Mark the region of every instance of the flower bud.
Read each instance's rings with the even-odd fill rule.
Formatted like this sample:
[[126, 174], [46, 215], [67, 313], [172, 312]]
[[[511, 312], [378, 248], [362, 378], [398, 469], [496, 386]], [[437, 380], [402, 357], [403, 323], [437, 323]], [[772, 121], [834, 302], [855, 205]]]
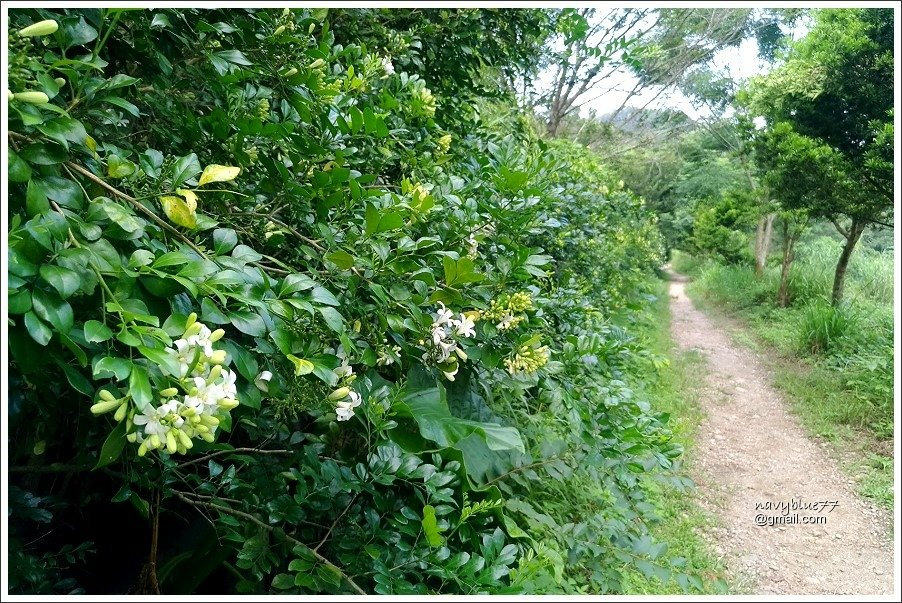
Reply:
[[106, 401], [113, 401], [117, 399], [107, 390], [102, 389], [98, 393], [101, 400]]
[[147, 440], [149, 449], [157, 449], [162, 447], [162, 442], [157, 434], [152, 434]]
[[219, 425], [220, 421], [217, 417], [210, 415], [201, 415], [199, 418], [199, 422], [210, 427], [214, 427]]
[[7, 100], [9, 101], [13, 100], [15, 95], [14, 94], [11, 90], [7, 89]]
[[287, 7], [283, 9], [282, 16], [285, 17], [289, 16], [291, 13], [290, 8]]
[[225, 363], [227, 356], [227, 352], [224, 350], [216, 350], [210, 358], [210, 362], [216, 365], [220, 365]]
[[131, 443], [135, 443], [137, 440], [137, 432], [133, 432], [128, 434], [127, 433], [126, 439]]
[[297, 68], [292, 68], [283, 74], [283, 77], [290, 77], [295, 75], [299, 72]]
[[58, 77], [54, 79], [54, 81], [57, 85], [57, 86], [61, 87], [65, 86], [66, 82], [65, 78], [59, 77]]
[[194, 335], [198, 334], [203, 326], [202, 323], [196, 322], [191, 322], [190, 326], [187, 326], [184, 333], [184, 339]]
[[273, 36], [278, 36], [282, 34], [285, 30], [286, 29], [284, 25], [279, 25], [274, 32]]
[[181, 430], [177, 430], [176, 433], [178, 437], [180, 445], [184, 447], [185, 449], [189, 449], [193, 447], [193, 443], [191, 439], [185, 432]]
[[319, 69], [319, 68], [324, 66], [325, 65], [325, 61], [324, 60], [320, 58], [321, 59], [317, 59], [309, 65], [310, 70], [311, 69]]
[[212, 384], [217, 378], [219, 378], [222, 372], [222, 366], [219, 364], [215, 364], [212, 368], [206, 381], [208, 384]]
[[138, 456], [141, 457], [145, 456], [147, 452], [148, 448], [148, 440], [144, 440], [140, 445], [138, 449]]
[[211, 433], [207, 432], [205, 433], [200, 433], [200, 437], [205, 441], [209, 443], [213, 443], [215, 440], [215, 436]]
[[467, 354], [459, 347], [455, 349], [455, 352], [462, 361], [466, 361], [468, 358]]
[[177, 395], [179, 390], [175, 387], [171, 387], [160, 391], [160, 395], [165, 398], [171, 397]]
[[225, 334], [224, 329], [220, 328], [213, 331], [210, 336], [210, 342], [216, 342], [222, 338]]
[[48, 19], [31, 25], [19, 30], [18, 35], [22, 37], [40, 37], [52, 34], [57, 31], [59, 26], [56, 20]]
[[350, 387], [341, 387], [331, 393], [327, 398], [331, 401], [337, 401], [347, 397], [350, 392]]
[[210, 432], [210, 428], [206, 425], [200, 423], [194, 426], [197, 432], [201, 434]]
[[197, 320], [197, 315], [194, 311], [187, 316], [186, 321], [185, 328], [187, 329], [191, 327]]
[[128, 408], [128, 404], [124, 402], [119, 406], [114, 415], [114, 421], [121, 422], [125, 418]]
[[239, 404], [238, 400], [224, 398], [219, 401], [218, 406], [226, 410], [230, 410], [238, 406]]
[[176, 449], [179, 454], [183, 455], [187, 453], [187, 448], [179, 441], [177, 445], [177, 449]]
[[175, 435], [174, 430], [170, 429], [166, 434], [166, 443], [167, 451], [171, 454], [175, 454], [177, 451], [177, 444]]
[[106, 413], [116, 409], [120, 406], [121, 402], [120, 400], [113, 400], [109, 401], [105, 401], [99, 402], [91, 406], [90, 410], [93, 414], [98, 415]]

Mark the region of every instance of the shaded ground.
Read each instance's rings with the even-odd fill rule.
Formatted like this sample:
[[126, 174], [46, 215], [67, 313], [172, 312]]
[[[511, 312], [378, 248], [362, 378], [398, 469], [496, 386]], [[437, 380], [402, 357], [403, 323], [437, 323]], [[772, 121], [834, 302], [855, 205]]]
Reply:
[[702, 505], [719, 518], [719, 526], [711, 535], [717, 552], [724, 556], [739, 586], [756, 594], [891, 594], [893, 590], [893, 555], [888, 515], [856, 496], [852, 480], [840, 472], [825, 450], [807, 437], [798, 421], [789, 413], [778, 392], [770, 384], [770, 375], [752, 351], [739, 347], [704, 314], [696, 310], [684, 291], [685, 277], [673, 273], [670, 288], [673, 337], [682, 350], [696, 349], [706, 358], [707, 372], [699, 403], [706, 415], [697, 436], [695, 471]]

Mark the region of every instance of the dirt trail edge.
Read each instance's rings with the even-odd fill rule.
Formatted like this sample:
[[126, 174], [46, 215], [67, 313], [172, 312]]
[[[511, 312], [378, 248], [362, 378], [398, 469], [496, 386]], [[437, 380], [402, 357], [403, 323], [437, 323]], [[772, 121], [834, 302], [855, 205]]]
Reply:
[[823, 449], [807, 437], [797, 419], [788, 412], [778, 392], [771, 386], [768, 372], [753, 352], [734, 344], [706, 315], [696, 310], [684, 291], [685, 277], [671, 273], [670, 287], [673, 337], [682, 350], [696, 349], [706, 358], [707, 376], [701, 390], [701, 406], [706, 415], [698, 434], [695, 469], [701, 505], [720, 520], [711, 535], [716, 549], [723, 557], [740, 586], [756, 594], [837, 594], [878, 595], [893, 593], [893, 550], [887, 536], [888, 516], [856, 496], [849, 477], [842, 475]]

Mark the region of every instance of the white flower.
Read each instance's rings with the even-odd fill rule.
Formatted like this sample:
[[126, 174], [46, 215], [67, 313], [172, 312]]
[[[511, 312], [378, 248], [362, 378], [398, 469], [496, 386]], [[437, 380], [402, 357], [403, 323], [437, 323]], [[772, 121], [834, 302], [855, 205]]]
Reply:
[[391, 61], [390, 57], [383, 57], [381, 62], [383, 69], [387, 75], [392, 75], [396, 72]]
[[268, 383], [272, 378], [273, 374], [269, 371], [264, 371], [259, 374], [255, 380], [255, 384], [257, 388], [263, 391], [268, 393]]
[[204, 325], [202, 325], [198, 334], [190, 336], [187, 339], [189, 344], [203, 348], [204, 353], [208, 358], [212, 356], [214, 352], [213, 347], [213, 341], [211, 338], [212, 333], [209, 328]]
[[507, 330], [512, 327], [512, 322], [513, 324], [514, 317], [509, 314], [505, 314], [507, 315], [503, 316], [501, 321], [496, 324], [497, 328], [502, 331]]
[[456, 322], [455, 333], [459, 336], [467, 338], [475, 336], [475, 322], [469, 317], [464, 314], [460, 314], [460, 319]]
[[333, 371], [335, 375], [341, 378], [347, 378], [353, 376], [354, 374], [353, 368], [349, 364], [344, 363]]
[[355, 415], [353, 409], [361, 404], [361, 397], [359, 393], [352, 391], [350, 391], [347, 397], [343, 400], [337, 403], [336, 408], [336, 416], [338, 421], [346, 421]]
[[140, 414], [136, 415], [133, 420], [134, 424], [143, 426], [144, 436], [156, 435], [162, 438], [170, 427], [163, 425], [162, 421], [169, 414], [168, 410], [164, 410], [165, 405], [157, 408], [149, 406]]
[[222, 380], [219, 386], [221, 387], [224, 398], [236, 398], [237, 394], [236, 379], [236, 373], [233, 372], [223, 367], [221, 375]]
[[440, 307], [435, 317], [433, 325], [433, 330], [435, 327], [451, 323], [453, 319], [453, 312], [445, 308], [444, 304], [441, 302], [437, 302]]

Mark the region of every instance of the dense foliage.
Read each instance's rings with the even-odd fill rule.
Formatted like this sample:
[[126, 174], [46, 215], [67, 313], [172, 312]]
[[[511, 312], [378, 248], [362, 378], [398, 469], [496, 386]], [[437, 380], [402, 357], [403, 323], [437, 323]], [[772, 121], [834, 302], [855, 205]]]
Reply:
[[[661, 261], [658, 229], [641, 202], [580, 145], [542, 141], [507, 100], [503, 83], [471, 85], [466, 78], [529, 62], [516, 40], [535, 40], [545, 17], [480, 10], [401, 17], [401, 11], [251, 10], [172, 10], [68, 9], [11, 11], [9, 128], [10, 586], [17, 593], [122, 592], [360, 593], [617, 592], [625, 566], [699, 587], [646, 531], [653, 514], [642, 487], [648, 473], [667, 479], [681, 452], [659, 416], [637, 392], [661, 360], [643, 350], [627, 326], [642, 303], [644, 274]], [[462, 40], [475, 31], [474, 58], [458, 65], [452, 82], [442, 79], [443, 66], [460, 59], [446, 40]]]

